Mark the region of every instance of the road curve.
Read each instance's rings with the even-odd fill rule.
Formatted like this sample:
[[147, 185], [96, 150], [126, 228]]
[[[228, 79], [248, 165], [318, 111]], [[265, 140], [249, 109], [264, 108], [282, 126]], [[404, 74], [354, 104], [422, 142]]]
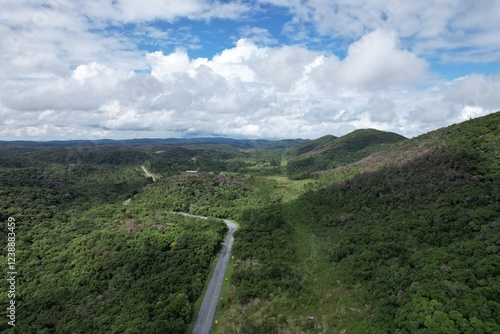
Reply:
[[141, 166], [141, 167], [146, 175], [149, 177], [151, 177], [154, 183], [156, 181], [155, 177], [150, 173], [149, 172], [144, 166]]
[[[226, 237], [214, 270], [206, 291], [191, 334], [210, 334], [214, 322], [221, 291], [225, 276], [227, 267], [231, 257], [231, 252], [234, 240], [233, 234], [237, 229], [237, 225], [232, 221], [224, 219], [224, 220], [229, 230]], [[199, 216], [183, 213], [178, 213], [185, 216], [206, 219], [206, 217]]]

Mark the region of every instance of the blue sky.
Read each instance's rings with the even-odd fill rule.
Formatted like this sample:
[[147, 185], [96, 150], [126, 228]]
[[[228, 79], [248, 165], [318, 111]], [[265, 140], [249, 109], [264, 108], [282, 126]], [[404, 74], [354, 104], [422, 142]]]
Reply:
[[0, 59], [0, 140], [30, 139], [35, 140], [68, 139], [221, 136], [240, 138], [316, 138], [324, 134], [342, 135], [359, 128], [375, 128], [412, 137], [443, 126], [500, 110], [500, 2], [493, 0], [424, 0], [417, 2], [406, 0], [256, 0], [249, 1], [185, 0], [114, 1], [21, 0], [14, 2], [3, 1], [0, 16]]

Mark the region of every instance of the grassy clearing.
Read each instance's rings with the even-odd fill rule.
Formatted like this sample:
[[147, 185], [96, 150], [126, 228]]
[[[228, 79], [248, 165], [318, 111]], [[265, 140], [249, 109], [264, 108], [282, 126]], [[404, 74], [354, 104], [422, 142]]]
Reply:
[[276, 182], [277, 187], [275, 192], [282, 197], [285, 202], [295, 199], [303, 193], [307, 189], [307, 185], [316, 182], [311, 179], [297, 180], [291, 180], [286, 176], [263, 176], [262, 179], [264, 180], [268, 180]]
[[306, 224], [294, 221], [292, 216], [296, 215], [293, 208], [286, 212], [288, 222], [291, 221], [294, 228], [294, 237], [298, 261], [298, 270], [303, 274], [302, 281], [304, 290], [299, 297], [293, 299], [292, 304], [282, 304], [277, 301], [273, 304], [278, 305], [277, 312], [282, 314], [304, 330], [310, 325], [307, 321], [308, 317], [313, 315], [316, 319], [315, 329], [323, 333], [339, 333], [345, 330], [349, 333], [368, 333], [365, 329], [374, 327], [371, 323], [371, 307], [362, 303], [361, 289], [345, 285], [342, 281], [335, 278], [339, 269], [336, 265], [331, 263], [324, 255], [327, 243], [319, 236], [315, 235]]

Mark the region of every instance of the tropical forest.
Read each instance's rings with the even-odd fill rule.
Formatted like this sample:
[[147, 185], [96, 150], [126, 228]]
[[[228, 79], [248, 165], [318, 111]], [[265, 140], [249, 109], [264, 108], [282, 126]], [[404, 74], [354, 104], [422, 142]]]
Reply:
[[0, 319], [0, 333], [126, 333], [191, 334], [200, 306], [228, 231], [224, 218], [236, 222], [238, 228], [210, 332], [222, 334], [341, 333], [436, 333], [451, 334], [500, 333], [500, 111], [410, 138], [376, 129], [360, 129], [343, 136], [330, 135], [315, 139], [261, 140], [217, 138], [47, 141], [0, 141], [0, 213], [2, 246], [0, 257], [5, 278], [15, 276], [15, 286], [4, 278], [0, 292], [3, 315]]

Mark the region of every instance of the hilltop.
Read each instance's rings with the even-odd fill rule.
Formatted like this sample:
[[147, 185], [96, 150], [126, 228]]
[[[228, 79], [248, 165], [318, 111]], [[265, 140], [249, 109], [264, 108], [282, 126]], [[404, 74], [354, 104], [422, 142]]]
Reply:
[[[13, 216], [18, 224], [16, 249], [22, 256], [23, 281], [19, 296], [19, 330], [26, 332], [67, 332], [76, 328], [87, 333], [116, 332], [144, 332], [185, 333], [195, 315], [195, 309], [226, 230], [224, 223], [214, 219], [206, 221], [171, 214], [171, 210], [235, 220], [240, 224], [229, 268], [230, 276], [224, 285], [216, 333], [443, 333], [499, 333], [500, 285], [500, 214], [500, 157], [499, 153], [500, 112], [407, 139], [396, 134], [371, 129], [359, 130], [338, 138], [331, 135], [314, 140], [189, 142], [173, 143], [150, 141], [112, 142], [0, 143], [0, 201], [2, 221]], [[146, 177], [141, 166], [145, 166], [158, 180]], [[0, 330], [7, 330], [6, 317], [0, 324]]]
[[326, 136], [291, 147], [287, 152], [289, 158], [286, 169], [288, 177], [295, 179], [306, 178], [311, 177], [311, 173], [335, 168], [344, 165], [355, 162], [375, 152], [383, 150], [390, 144], [406, 140], [406, 138], [395, 133], [382, 131], [373, 129], [359, 129], [341, 137], [337, 137], [330, 135]]
[[[273, 214], [260, 217], [251, 213], [243, 224], [235, 250], [236, 263], [234, 272], [235, 282], [227, 304], [219, 333], [232, 333], [238, 322], [249, 333], [307, 332], [314, 333], [408, 333], [412, 332], [445, 333], [497, 333], [500, 329], [500, 287], [498, 280], [500, 273], [500, 224], [499, 205], [500, 173], [499, 139], [500, 113], [496, 113], [393, 144], [387, 149], [345, 167], [343, 171], [326, 172], [316, 190], [307, 191], [296, 199], [271, 210]], [[288, 235], [272, 242], [265, 239], [266, 234]], [[286, 251], [279, 266], [271, 254]], [[255, 266], [241, 265], [249, 261], [259, 265]], [[270, 229], [269, 221], [280, 222]], [[337, 181], [326, 185], [328, 179]], [[271, 249], [266, 253], [260, 249]]]

